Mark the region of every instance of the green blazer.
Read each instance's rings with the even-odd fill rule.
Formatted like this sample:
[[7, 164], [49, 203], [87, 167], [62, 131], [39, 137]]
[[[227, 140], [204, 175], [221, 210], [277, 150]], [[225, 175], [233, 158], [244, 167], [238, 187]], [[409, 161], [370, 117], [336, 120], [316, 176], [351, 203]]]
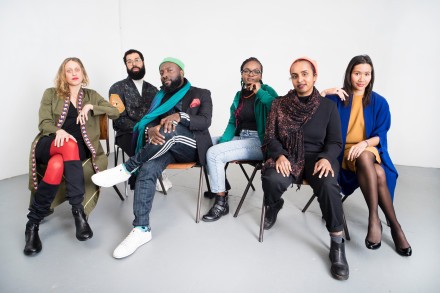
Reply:
[[[100, 115], [107, 114], [109, 118], [114, 119], [119, 118], [119, 111], [95, 91], [90, 89], [84, 89], [83, 105], [92, 104], [94, 109], [89, 112], [89, 118], [86, 122], [86, 128], [87, 134], [92, 144], [96, 151], [96, 156], [94, 162], [100, 170], [106, 170], [108, 162], [107, 157], [102, 147], [99, 139], [100, 135]], [[42, 98], [39, 111], [39, 132], [32, 143], [29, 161], [29, 188], [31, 191], [31, 201], [35, 192], [33, 183], [32, 156], [33, 145], [43, 136], [48, 136], [53, 134], [59, 129], [55, 126], [62, 112], [65, 101], [57, 96], [55, 88], [49, 88], [45, 90]], [[83, 167], [85, 183], [85, 195], [83, 203], [85, 212], [88, 216], [97, 203], [99, 196], [99, 188], [92, 183], [91, 177], [96, 171], [93, 166], [91, 157], [83, 161]], [[52, 204], [51, 209], [65, 201], [65, 186], [64, 179], [60, 186], [57, 194]], [[45, 174], [46, 165], [37, 164], [37, 179], [38, 183]]]

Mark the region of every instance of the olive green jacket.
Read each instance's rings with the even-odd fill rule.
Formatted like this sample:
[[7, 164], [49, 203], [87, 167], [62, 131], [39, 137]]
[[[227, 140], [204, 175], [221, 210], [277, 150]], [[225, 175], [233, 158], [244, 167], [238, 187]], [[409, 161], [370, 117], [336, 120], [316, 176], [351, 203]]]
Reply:
[[[83, 89], [84, 93], [83, 100], [83, 106], [89, 104], [93, 104], [93, 110], [89, 111], [86, 123], [86, 131], [91, 143], [96, 151], [96, 156], [94, 161], [99, 170], [106, 170], [108, 162], [107, 157], [100, 143], [100, 115], [107, 114], [109, 118], [114, 119], [119, 118], [119, 111], [95, 91], [90, 89]], [[49, 88], [44, 92], [39, 111], [39, 133], [32, 143], [29, 164], [29, 188], [31, 191], [31, 201], [35, 192], [33, 182], [32, 157], [33, 147], [42, 136], [48, 136], [54, 134], [58, 129], [56, 125], [62, 113], [64, 104], [64, 100], [57, 96], [55, 88]], [[93, 166], [91, 157], [82, 162], [85, 182], [85, 197], [83, 203], [87, 215], [91, 212], [96, 205], [99, 197], [99, 188], [92, 183], [91, 177], [96, 171]], [[51, 209], [65, 201], [65, 186], [64, 179], [60, 186], [55, 199], [52, 204]], [[36, 172], [38, 182], [44, 176], [46, 165], [37, 164], [37, 168]]]

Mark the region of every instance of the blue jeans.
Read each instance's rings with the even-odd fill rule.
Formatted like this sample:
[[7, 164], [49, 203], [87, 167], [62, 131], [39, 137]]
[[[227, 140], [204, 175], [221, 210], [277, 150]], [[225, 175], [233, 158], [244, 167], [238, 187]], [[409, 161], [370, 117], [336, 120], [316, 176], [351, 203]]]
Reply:
[[166, 133], [161, 132], [165, 137], [165, 143], [162, 145], [157, 145], [147, 144], [137, 153], [133, 156], [124, 164], [127, 170], [131, 172], [138, 168], [138, 174], [135, 185], [134, 196], [133, 210], [135, 217], [133, 222], [133, 226], [149, 226], [149, 214], [151, 210], [154, 197], [156, 190], [156, 181], [168, 164], [176, 162], [192, 162], [197, 161], [197, 153], [196, 144], [193, 133], [187, 128], [178, 124], [175, 131], [171, 133]]
[[261, 143], [257, 131], [246, 130], [242, 130], [239, 136], [235, 136], [231, 141], [218, 144], [219, 137], [213, 138], [213, 146], [208, 149], [207, 154], [207, 164], [210, 181], [211, 192], [217, 193], [226, 191], [225, 182], [225, 171], [224, 169], [227, 162], [238, 160], [263, 160], [263, 154], [261, 150]]

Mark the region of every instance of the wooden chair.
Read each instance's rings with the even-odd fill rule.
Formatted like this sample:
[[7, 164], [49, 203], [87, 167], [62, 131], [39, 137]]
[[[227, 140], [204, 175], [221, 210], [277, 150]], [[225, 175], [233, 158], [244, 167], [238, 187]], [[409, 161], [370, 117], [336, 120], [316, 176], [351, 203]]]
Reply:
[[[190, 169], [194, 167], [199, 167], [200, 169], [199, 182], [198, 191], [198, 195], [196, 213], [196, 223], [200, 223], [200, 217], [201, 201], [202, 197], [203, 181], [204, 174], [206, 174], [204, 171], [204, 167], [198, 163], [196, 162], [190, 162], [186, 163], [172, 163], [167, 166], [166, 169], [183, 170], [185, 170]], [[162, 177], [160, 175], [159, 179], [164, 195], [167, 195], [167, 192], [163, 184]]]
[[[110, 149], [109, 134], [108, 126], [109, 122], [108, 121], [109, 119], [107, 115], [100, 115], [100, 140], [105, 140], [106, 150], [106, 156], [108, 157], [110, 153]], [[121, 193], [116, 185], [112, 186], [116, 192], [121, 200], [124, 201], [125, 199]], [[127, 192], [125, 195], [127, 196]]]

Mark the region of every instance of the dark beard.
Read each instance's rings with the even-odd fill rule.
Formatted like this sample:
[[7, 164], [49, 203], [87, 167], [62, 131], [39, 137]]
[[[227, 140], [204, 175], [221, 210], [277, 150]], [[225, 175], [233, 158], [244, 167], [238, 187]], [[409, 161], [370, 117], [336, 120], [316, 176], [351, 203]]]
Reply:
[[143, 64], [142, 68], [136, 67], [137, 68], [141, 69], [138, 72], [134, 72], [132, 71], [135, 67], [136, 66], [132, 67], [130, 71], [127, 67], [127, 72], [130, 78], [134, 80], [140, 80], [144, 78], [146, 72], [145, 67]]
[[182, 82], [182, 77], [179, 75], [175, 80], [171, 80], [171, 82], [169, 86], [167, 86], [163, 84], [161, 88], [164, 92], [169, 93], [171, 93], [175, 91], [181, 86]]

